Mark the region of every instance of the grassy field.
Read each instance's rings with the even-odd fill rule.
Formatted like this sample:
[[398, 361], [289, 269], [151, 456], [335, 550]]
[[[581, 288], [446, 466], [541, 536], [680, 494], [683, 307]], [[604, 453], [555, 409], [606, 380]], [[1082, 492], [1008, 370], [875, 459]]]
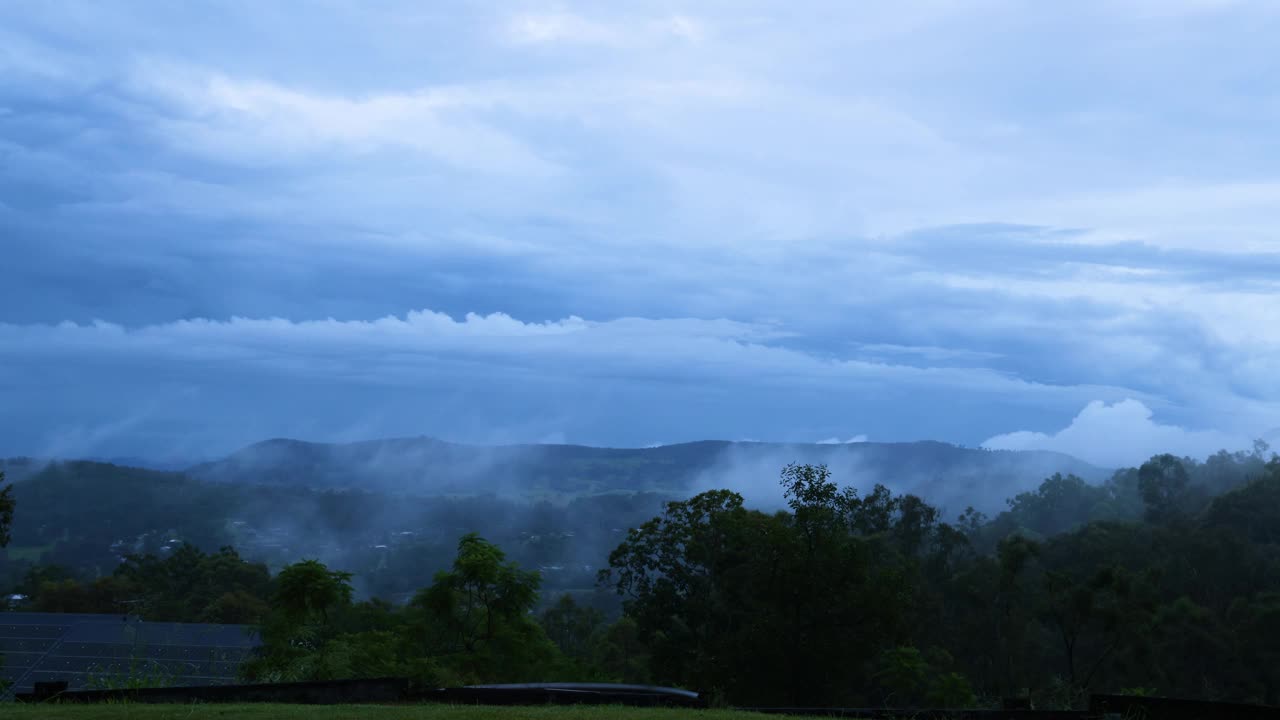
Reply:
[[278, 718], [286, 720], [522, 720], [679, 720], [685, 718], [700, 720], [760, 720], [768, 716], [753, 713], [719, 710], [700, 710], [595, 706], [539, 706], [517, 707], [426, 705], [398, 706], [356, 705], [334, 706], [255, 704], [155, 705], [122, 703], [83, 705], [17, 705], [6, 707], [3, 713], [6, 720], [211, 720], [218, 719], [273, 720]]

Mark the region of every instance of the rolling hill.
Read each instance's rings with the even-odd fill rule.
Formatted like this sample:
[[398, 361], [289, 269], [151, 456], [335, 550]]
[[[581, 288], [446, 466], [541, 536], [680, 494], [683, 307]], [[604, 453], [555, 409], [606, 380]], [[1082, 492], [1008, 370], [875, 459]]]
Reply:
[[990, 451], [931, 442], [824, 445], [706, 441], [637, 449], [600, 448], [569, 445], [534, 445], [484, 446], [456, 444], [425, 437], [388, 439], [344, 444], [329, 444], [277, 439], [254, 444], [217, 461], [189, 467], [187, 474], [206, 481], [292, 486], [316, 489], [359, 489], [420, 495], [470, 495], [491, 493], [503, 496], [529, 498], [640, 491], [680, 495], [713, 487], [728, 487], [762, 503], [776, 495], [778, 473], [788, 463], [826, 463], [839, 483], [865, 489], [878, 482], [900, 492], [916, 492], [932, 502], [951, 505], [957, 502], [999, 510], [1005, 498], [1036, 486], [1054, 472], [1074, 473], [1092, 482], [1101, 482], [1110, 472], [1061, 453]]

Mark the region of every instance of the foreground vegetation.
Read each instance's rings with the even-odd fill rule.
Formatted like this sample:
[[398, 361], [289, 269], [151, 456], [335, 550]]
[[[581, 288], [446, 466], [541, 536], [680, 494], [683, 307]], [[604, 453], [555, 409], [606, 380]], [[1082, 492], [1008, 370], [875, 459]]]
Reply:
[[355, 602], [351, 574], [313, 560], [295, 563], [274, 574], [227, 548], [209, 555], [189, 544], [164, 557], [131, 556], [112, 573], [92, 580], [39, 574], [57, 571], [38, 567], [23, 581], [35, 610], [111, 611], [125, 601], [140, 604], [149, 620], [248, 621], [262, 629], [263, 651], [242, 669], [247, 681], [406, 676], [427, 688], [483, 682], [582, 681], [650, 682], [694, 689], [732, 705], [883, 706], [986, 706], [1028, 688], [1038, 708], [1082, 707], [1088, 692], [1119, 692], [1280, 704], [1280, 461], [1261, 444], [1253, 453], [1219, 454], [1203, 464], [1162, 454], [1097, 486], [1060, 474], [1009, 501], [1009, 510], [990, 520], [970, 510], [949, 524], [923, 499], [878, 486], [865, 494], [837, 486], [824, 466], [788, 466], [780, 478], [788, 507], [775, 513], [749, 509], [734, 491], [714, 490], [674, 503], [625, 534], [599, 575], [599, 584], [622, 597], [622, 614], [614, 618], [565, 596], [539, 610], [543, 576], [508, 558], [499, 546], [471, 532], [458, 541], [452, 562], [401, 606], [378, 600]]

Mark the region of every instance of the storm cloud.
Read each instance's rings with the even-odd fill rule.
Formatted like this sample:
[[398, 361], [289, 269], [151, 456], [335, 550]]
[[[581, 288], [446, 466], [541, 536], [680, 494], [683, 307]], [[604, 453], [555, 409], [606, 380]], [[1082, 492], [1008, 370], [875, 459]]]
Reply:
[[1280, 16], [1267, 2], [1085, 2], [1062, 8], [1021, 3], [818, 3], [784, 16], [767, 3], [433, 5], [322, 0], [301, 6], [212, 1], [109, 9], [92, 2], [6, 4], [0, 18], [0, 454], [133, 454], [205, 458], [269, 436], [331, 441], [423, 433], [466, 442], [570, 442], [635, 446], [705, 438], [819, 441], [931, 439], [1051, 448], [1112, 461], [1161, 449], [1199, 453], [1280, 427], [1280, 257], [1275, 35]]

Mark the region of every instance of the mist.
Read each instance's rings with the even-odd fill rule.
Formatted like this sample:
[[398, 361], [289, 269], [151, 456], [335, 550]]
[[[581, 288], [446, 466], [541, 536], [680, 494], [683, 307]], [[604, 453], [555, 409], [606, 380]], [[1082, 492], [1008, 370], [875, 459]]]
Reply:
[[1062, 454], [1047, 452], [1004, 452], [962, 448], [941, 443], [872, 444], [864, 441], [854, 443], [799, 445], [780, 445], [764, 443], [737, 443], [724, 448], [712, 466], [698, 473], [691, 487], [693, 492], [724, 488], [740, 493], [748, 506], [768, 510], [785, 508], [780, 479], [782, 469], [789, 464], [825, 464], [831, 472], [833, 482], [864, 494], [881, 484], [897, 494], [915, 494], [940, 510], [947, 519], [970, 507], [991, 515], [1003, 510], [1009, 497], [1036, 488], [1042, 480], [1056, 472], [1073, 473], [1093, 483], [1101, 482], [1111, 472]]
[[[934, 443], [889, 443], [791, 444], [709, 441], [632, 449], [558, 445], [464, 445], [420, 436], [333, 444], [277, 439], [256, 443], [214, 461], [196, 464], [175, 475], [114, 468], [111, 474], [140, 474], [132, 480], [141, 502], [177, 503], [176, 510], [152, 513], [152, 536], [103, 536], [81, 543], [82, 551], [97, 554], [110, 545], [164, 553], [170, 540], [190, 540], [208, 548], [227, 543], [275, 568], [309, 557], [357, 573], [357, 591], [370, 595], [404, 597], [450, 563], [458, 537], [474, 531], [501, 545], [517, 562], [543, 571], [548, 591], [591, 589], [598, 571], [628, 530], [661, 512], [664, 504], [714, 488], [739, 492], [749, 507], [768, 511], [785, 507], [778, 478], [789, 463], [827, 464], [836, 482], [864, 493], [881, 483], [898, 494], [915, 493], [951, 517], [970, 506], [992, 515], [1002, 510], [1006, 499], [1032, 488], [1053, 472], [1073, 473], [1098, 483], [1108, 472], [1060, 453], [991, 451]], [[98, 473], [96, 466], [30, 461], [11, 465], [10, 476], [22, 486], [48, 468], [67, 482], [78, 473]], [[94, 523], [91, 508], [85, 508], [65, 523]], [[200, 531], [183, 530], [182, 523], [199, 519]], [[56, 502], [54, 497], [31, 498], [34, 505]], [[203, 497], [204, 507], [191, 506], [188, 496]], [[33, 523], [35, 514], [19, 514]]]

